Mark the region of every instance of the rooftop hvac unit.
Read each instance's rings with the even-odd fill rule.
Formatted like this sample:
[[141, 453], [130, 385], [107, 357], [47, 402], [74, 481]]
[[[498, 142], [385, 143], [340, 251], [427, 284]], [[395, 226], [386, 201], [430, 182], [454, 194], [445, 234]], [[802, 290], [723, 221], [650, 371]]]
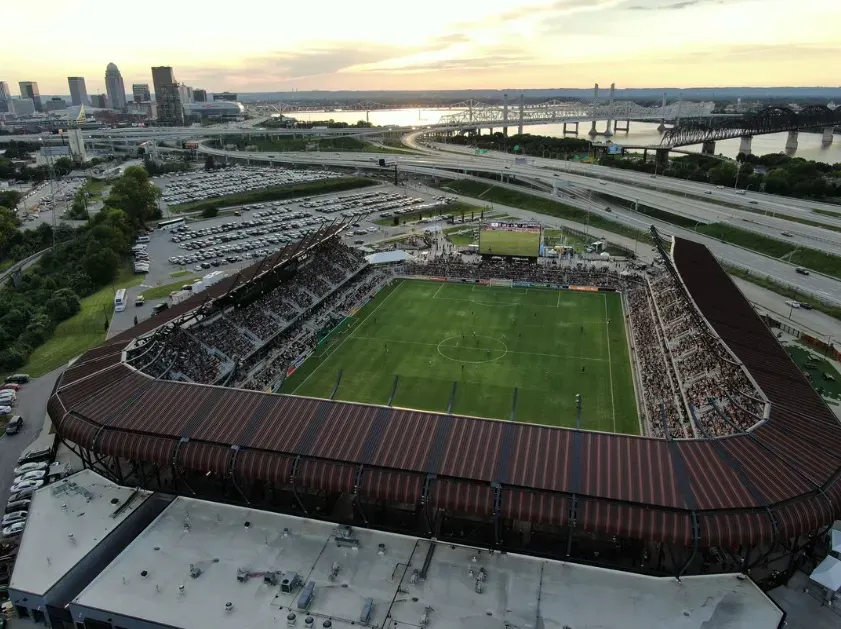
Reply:
[[315, 581], [309, 581], [304, 588], [299, 597], [297, 603], [297, 608], [304, 610], [308, 609], [314, 598]]
[[286, 593], [291, 593], [301, 585], [301, 577], [295, 572], [284, 572], [280, 581], [281, 592]]
[[368, 624], [373, 614], [374, 608], [373, 598], [366, 598], [364, 602], [362, 610], [360, 614], [360, 622]]

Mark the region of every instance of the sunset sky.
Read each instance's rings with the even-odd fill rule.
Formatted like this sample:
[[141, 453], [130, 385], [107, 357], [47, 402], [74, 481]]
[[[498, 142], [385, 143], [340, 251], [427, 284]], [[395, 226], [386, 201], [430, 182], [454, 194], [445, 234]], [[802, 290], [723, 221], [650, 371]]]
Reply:
[[0, 54], [0, 80], [8, 81], [15, 95], [21, 80], [37, 80], [42, 94], [68, 94], [67, 76], [85, 76], [89, 94], [104, 92], [104, 72], [108, 61], [118, 64], [129, 92], [133, 83], [151, 83], [151, 65], [172, 65], [180, 82], [212, 91], [229, 90], [243, 92], [324, 89], [430, 89], [578, 87], [615, 82], [618, 87], [765, 86], [838, 86], [841, 45], [841, 0], [429, 0], [409, 3], [404, 0], [322, 1], [311, 4], [259, 0], [198, 3], [154, 0], [126, 4], [93, 0], [79, 4], [68, 0], [41, 0], [37, 2], [15, 2], [3, 7], [3, 50]]

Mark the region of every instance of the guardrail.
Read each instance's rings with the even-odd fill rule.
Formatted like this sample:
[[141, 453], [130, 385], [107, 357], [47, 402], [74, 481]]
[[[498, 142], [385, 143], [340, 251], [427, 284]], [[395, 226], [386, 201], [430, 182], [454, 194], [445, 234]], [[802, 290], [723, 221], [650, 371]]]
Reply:
[[18, 271], [23, 269], [30, 264], [35, 261], [46, 252], [53, 248], [54, 245], [41, 250], [16, 263], [6, 270], [0, 273], [0, 284], [6, 281], [6, 279]]

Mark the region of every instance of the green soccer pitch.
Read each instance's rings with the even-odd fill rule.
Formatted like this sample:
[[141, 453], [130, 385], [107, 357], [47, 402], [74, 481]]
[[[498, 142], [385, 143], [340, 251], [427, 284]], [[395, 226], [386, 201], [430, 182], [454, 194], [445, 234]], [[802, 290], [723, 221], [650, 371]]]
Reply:
[[508, 256], [538, 257], [540, 250], [540, 232], [520, 232], [512, 230], [496, 229], [482, 229], [479, 236], [479, 250], [480, 254]]
[[576, 426], [575, 394], [582, 394], [582, 429], [639, 434], [639, 424], [621, 301], [619, 294], [499, 287], [414, 280], [397, 280], [323, 341], [312, 356], [284, 382], [281, 393], [328, 398], [340, 382], [333, 399], [379, 404], [391, 404], [398, 407], [447, 412], [452, 397], [451, 413], [509, 420], [513, 409], [515, 421], [570, 427]]

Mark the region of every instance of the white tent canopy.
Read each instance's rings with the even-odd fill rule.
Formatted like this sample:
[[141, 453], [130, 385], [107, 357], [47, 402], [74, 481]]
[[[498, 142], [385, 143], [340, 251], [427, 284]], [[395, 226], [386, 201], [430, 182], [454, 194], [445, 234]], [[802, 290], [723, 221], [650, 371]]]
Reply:
[[827, 556], [815, 569], [810, 576], [811, 580], [822, 585], [832, 592], [838, 591], [841, 586], [841, 561], [831, 556]]
[[841, 520], [837, 520], [833, 523], [830, 535], [830, 542], [831, 550], [837, 553], [841, 553]]

